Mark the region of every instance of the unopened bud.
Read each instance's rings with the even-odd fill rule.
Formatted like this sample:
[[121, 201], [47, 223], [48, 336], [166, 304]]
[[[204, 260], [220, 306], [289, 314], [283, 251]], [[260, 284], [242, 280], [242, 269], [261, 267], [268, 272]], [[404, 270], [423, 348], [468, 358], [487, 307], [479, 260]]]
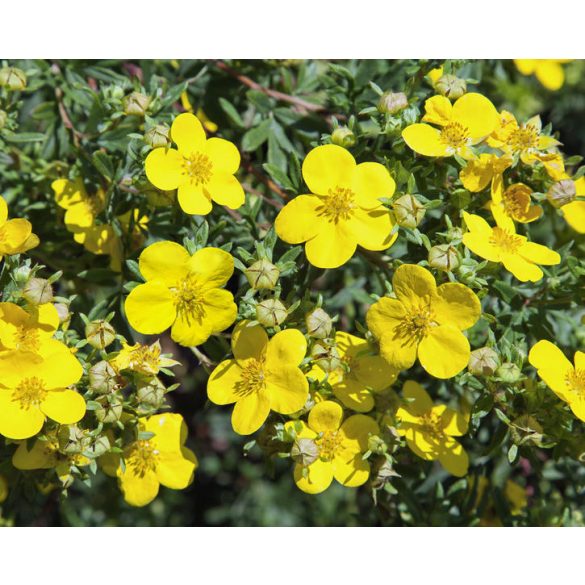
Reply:
[[6, 124], [8, 118], [8, 114], [3, 110], [0, 110], [0, 130], [2, 130]]
[[71, 316], [68, 305], [64, 303], [55, 303], [54, 306], [57, 312], [59, 319], [60, 324], [68, 324], [70, 320]]
[[89, 385], [93, 391], [99, 394], [107, 394], [115, 392], [119, 389], [119, 385], [116, 371], [111, 364], [104, 360], [102, 360], [91, 367], [89, 371]]
[[164, 401], [165, 392], [166, 388], [157, 377], [154, 377], [140, 382], [137, 388], [137, 398], [141, 405], [157, 409], [161, 407]]
[[479, 376], [492, 376], [498, 367], [499, 363], [499, 358], [496, 351], [489, 347], [482, 347], [471, 352], [468, 364], [468, 371], [474, 375]]
[[70, 455], [82, 453], [91, 444], [91, 438], [80, 428], [74, 425], [62, 425], [59, 429], [57, 436], [60, 451]]
[[368, 439], [368, 450], [376, 454], [385, 454], [388, 448], [385, 442], [382, 438], [377, 435], [371, 435]]
[[276, 286], [281, 271], [273, 264], [264, 258], [257, 261], [245, 270], [245, 275], [250, 285], [257, 290], [271, 290]]
[[322, 339], [329, 337], [332, 329], [332, 318], [321, 308], [317, 308], [307, 314], [305, 319], [308, 335], [315, 338]]
[[380, 97], [378, 104], [378, 111], [382, 113], [392, 115], [397, 113], [404, 109], [408, 106], [408, 100], [406, 95], [401, 92], [396, 93], [386, 92]]
[[519, 381], [522, 375], [519, 367], [515, 363], [507, 362], [502, 364], [497, 368], [495, 373], [498, 378], [505, 382], [510, 383], [514, 383]]
[[96, 458], [101, 456], [108, 452], [111, 447], [110, 441], [107, 436], [101, 436], [96, 439], [94, 443], [89, 446], [88, 450], [91, 451]]
[[113, 327], [106, 320], [97, 320], [89, 323], [85, 329], [85, 335], [88, 342], [91, 346], [97, 349], [104, 349], [116, 340], [116, 333]]
[[466, 81], [453, 75], [445, 74], [436, 81], [435, 88], [440, 94], [453, 100], [458, 99], [466, 93], [467, 89]]
[[332, 372], [342, 367], [342, 362], [337, 349], [335, 346], [328, 345], [322, 341], [314, 344], [311, 352], [311, 356], [313, 359], [315, 364], [325, 372]]
[[575, 182], [570, 179], [566, 179], [554, 183], [549, 189], [547, 193], [547, 199], [555, 208], [559, 208], [573, 201], [576, 196], [576, 189]]
[[279, 299], [266, 299], [257, 304], [256, 309], [256, 318], [260, 324], [266, 327], [274, 327], [283, 323], [286, 319], [288, 314], [285, 306]]
[[0, 86], [5, 87], [13, 91], [19, 91], [25, 89], [27, 82], [26, 74], [20, 69], [13, 67], [5, 67], [0, 70]]
[[147, 96], [139, 92], [133, 92], [127, 96], [123, 100], [124, 113], [127, 115], [133, 115], [143, 117], [146, 113], [150, 104], [150, 98]]
[[23, 296], [30, 304], [37, 305], [48, 303], [53, 300], [53, 293], [51, 285], [48, 280], [39, 278], [33, 277], [28, 282], [23, 291]]
[[452, 227], [448, 230], [447, 234], [447, 238], [452, 242], [460, 242], [462, 239], [464, 234], [463, 230], [459, 227]]
[[457, 268], [460, 263], [458, 254], [456, 248], [449, 244], [444, 244], [440, 245], [434, 246], [429, 250], [428, 261], [430, 266], [440, 270], [449, 272]]
[[291, 449], [291, 458], [297, 463], [303, 466], [307, 466], [316, 461], [319, 456], [319, 450], [314, 440], [306, 438], [298, 438], [294, 443]]
[[170, 130], [167, 126], [163, 125], [156, 125], [147, 131], [144, 136], [144, 141], [149, 145], [154, 148], [163, 147], [170, 145], [170, 139], [169, 134]]
[[414, 229], [419, 225], [425, 215], [426, 209], [418, 200], [414, 195], [407, 194], [400, 197], [393, 202], [392, 205], [397, 224], [404, 228]]
[[347, 127], [339, 127], [332, 132], [331, 139], [333, 144], [346, 148], [349, 148], [355, 145], [356, 141], [355, 134]]
[[120, 420], [123, 412], [123, 405], [121, 400], [113, 395], [108, 396], [110, 397], [103, 397], [97, 400], [100, 405], [94, 412], [99, 422], [106, 423], [112, 423]]

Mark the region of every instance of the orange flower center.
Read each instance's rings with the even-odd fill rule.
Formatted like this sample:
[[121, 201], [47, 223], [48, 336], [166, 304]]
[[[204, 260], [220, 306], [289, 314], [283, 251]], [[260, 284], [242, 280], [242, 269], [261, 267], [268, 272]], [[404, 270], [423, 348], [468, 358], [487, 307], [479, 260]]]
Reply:
[[240, 377], [240, 381], [236, 385], [236, 393], [243, 397], [251, 395], [261, 391], [266, 387], [266, 379], [267, 373], [265, 369], [265, 364], [263, 359], [251, 359], [243, 369]]
[[328, 220], [334, 223], [341, 221], [347, 220], [351, 217], [356, 206], [354, 200], [355, 194], [349, 189], [337, 186], [335, 189], [329, 189], [328, 193], [329, 197], [325, 198], [323, 204], [318, 210], [320, 214], [328, 218]]
[[516, 252], [523, 244], [523, 238], [500, 227], [494, 227], [492, 231], [492, 235], [490, 236], [489, 243], [500, 249], [503, 253], [512, 254]]
[[342, 438], [337, 431], [326, 430], [315, 441], [316, 444], [319, 450], [319, 455], [322, 461], [331, 461], [342, 442]]
[[421, 304], [408, 309], [400, 324], [396, 329], [396, 335], [404, 340], [406, 345], [413, 343], [418, 344], [428, 335], [431, 328], [436, 325], [430, 305], [426, 304]]
[[186, 278], [178, 282], [176, 286], [170, 289], [173, 295], [173, 299], [178, 315], [190, 323], [192, 319], [199, 321], [204, 314], [203, 305], [203, 294], [201, 288], [194, 275], [188, 275]]
[[157, 466], [159, 454], [159, 452], [149, 440], [137, 440], [130, 447], [125, 458], [127, 466], [131, 469], [133, 473], [141, 478], [145, 476], [147, 472], [154, 472]]
[[12, 402], [20, 402], [20, 408], [24, 410], [29, 410], [31, 406], [37, 406], [47, 397], [47, 390], [44, 381], [34, 376], [32, 377], [24, 378], [12, 392]]
[[580, 394], [585, 395], [585, 370], [574, 369], [568, 374], [566, 378], [566, 382], [570, 389]]
[[208, 156], [202, 153], [197, 152], [192, 154], [188, 157], [184, 157], [183, 162], [183, 171], [195, 185], [204, 185], [208, 183], [212, 175], [212, 170], [213, 166], [212, 162]]
[[538, 147], [539, 133], [537, 128], [531, 124], [520, 127], [514, 130], [510, 135], [507, 141], [508, 146], [514, 151], [518, 151], [519, 152]]
[[457, 149], [470, 143], [469, 129], [458, 122], [454, 121], [442, 128], [440, 137], [441, 141], [449, 147], [455, 149]]

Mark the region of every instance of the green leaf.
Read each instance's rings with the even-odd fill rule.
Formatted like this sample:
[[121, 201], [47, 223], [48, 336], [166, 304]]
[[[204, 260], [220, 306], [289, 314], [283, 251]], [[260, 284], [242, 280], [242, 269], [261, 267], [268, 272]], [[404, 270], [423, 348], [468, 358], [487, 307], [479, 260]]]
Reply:
[[6, 141], [14, 143], [42, 142], [47, 138], [47, 134], [32, 132], [27, 132], [23, 133], [17, 134], [5, 137]]
[[111, 158], [105, 152], [101, 151], [96, 151], [92, 156], [92, 161], [95, 167], [102, 176], [110, 181], [114, 180], [115, 172], [114, 165]]
[[219, 103], [221, 107], [231, 121], [239, 128], [244, 128], [245, 125], [240, 115], [236, 109], [229, 101], [224, 98], [220, 97], [219, 99]]
[[271, 120], [265, 120], [257, 126], [247, 131], [242, 138], [241, 147], [243, 151], [250, 152], [255, 150], [265, 142], [268, 140], [270, 133], [272, 122]]

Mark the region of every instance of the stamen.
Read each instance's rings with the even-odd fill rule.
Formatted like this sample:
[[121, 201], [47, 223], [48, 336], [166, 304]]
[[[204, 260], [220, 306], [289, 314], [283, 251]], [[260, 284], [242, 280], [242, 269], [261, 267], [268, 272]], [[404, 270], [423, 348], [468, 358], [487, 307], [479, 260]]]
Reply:
[[196, 276], [192, 275], [188, 275], [185, 279], [179, 282], [175, 287], [171, 288], [171, 291], [176, 309], [180, 317], [184, 318], [189, 324], [192, 320], [200, 320], [204, 313], [202, 302], [203, 296], [200, 285], [198, 284]]
[[451, 122], [441, 130], [441, 141], [449, 147], [453, 149], [457, 149], [470, 143], [469, 129], [458, 122]]
[[212, 175], [213, 164], [209, 157], [202, 153], [196, 152], [183, 159], [183, 172], [190, 177], [192, 183], [196, 185], [204, 185], [208, 183]]
[[18, 386], [12, 391], [12, 402], [20, 402], [20, 408], [27, 411], [32, 406], [37, 406], [44, 400], [47, 395], [47, 390], [44, 381], [34, 376], [22, 380]]
[[511, 254], [517, 251], [523, 243], [523, 238], [498, 226], [493, 228], [489, 241], [489, 243], [499, 248], [502, 252]]
[[337, 187], [334, 189], [329, 189], [329, 197], [325, 198], [322, 205], [317, 210], [318, 214], [326, 217], [335, 224], [342, 220], [347, 220], [351, 217], [356, 206], [354, 202], [355, 194], [349, 189], [341, 187]]
[[321, 436], [316, 439], [315, 442], [319, 450], [319, 455], [322, 461], [330, 461], [334, 458], [335, 454], [341, 443], [342, 439], [338, 432], [339, 431], [324, 431]]
[[154, 472], [157, 466], [159, 451], [155, 449], [152, 443], [147, 440], [138, 440], [131, 445], [125, 458], [127, 464], [134, 474], [144, 478], [147, 472]]
[[237, 394], [242, 397], [248, 396], [256, 393], [262, 390], [266, 387], [266, 379], [267, 373], [265, 370], [265, 364], [263, 359], [251, 359], [243, 369], [240, 380], [236, 385], [235, 389]]

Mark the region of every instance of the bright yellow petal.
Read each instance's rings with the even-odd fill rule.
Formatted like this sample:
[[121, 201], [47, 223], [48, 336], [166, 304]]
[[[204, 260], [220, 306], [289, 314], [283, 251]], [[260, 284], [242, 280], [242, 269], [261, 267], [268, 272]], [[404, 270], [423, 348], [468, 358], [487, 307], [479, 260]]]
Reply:
[[161, 280], [153, 280], [135, 287], [127, 297], [124, 306], [127, 319], [131, 326], [137, 331], [144, 334], [150, 334], [161, 333], [170, 327], [175, 320], [177, 315], [172, 293], [167, 286]]
[[86, 404], [84, 399], [78, 392], [71, 390], [64, 390], [60, 391], [50, 391], [39, 407], [46, 416], [61, 424], [73, 424], [79, 422], [85, 414], [86, 410]]
[[561, 256], [555, 251], [550, 249], [545, 246], [532, 242], [525, 242], [523, 246], [518, 251], [520, 255], [531, 262], [546, 266], [551, 265], [558, 265], [561, 261]]
[[206, 193], [202, 185], [196, 185], [190, 181], [179, 186], [178, 191], [177, 198], [181, 208], [186, 213], [192, 215], [206, 215], [210, 213], [212, 209], [212, 205], [210, 197]]
[[518, 70], [524, 75], [531, 75], [535, 70], [538, 64], [538, 60], [532, 59], [514, 59], [514, 62]]
[[130, 465], [126, 465], [125, 472], [122, 472], [120, 467], [118, 473], [120, 488], [124, 496], [125, 501], [130, 505], [138, 507], [145, 506], [154, 500], [158, 494], [159, 488], [159, 482], [154, 471], [148, 471], [144, 474], [136, 474]]
[[309, 395], [309, 388], [307, 379], [298, 367], [290, 366], [283, 362], [278, 369], [270, 369], [266, 375], [266, 392], [269, 397], [271, 410], [283, 414], [291, 414], [300, 410], [305, 404]]
[[416, 152], [425, 156], [434, 157], [444, 157], [451, 156], [447, 146], [441, 139], [441, 131], [426, 124], [413, 124], [402, 130], [402, 136], [408, 146]]
[[469, 463], [469, 459], [467, 454], [461, 445], [454, 439], [449, 438], [440, 445], [439, 461], [444, 468], [450, 473], [458, 477], [464, 477], [467, 473]]
[[240, 390], [243, 386], [242, 381], [242, 369], [235, 360], [225, 360], [218, 365], [213, 371], [208, 379], [207, 388], [208, 397], [214, 404], [223, 405], [234, 403], [241, 397]]
[[188, 262], [189, 272], [197, 276], [197, 283], [206, 289], [211, 288], [217, 288], [225, 285], [232, 276], [234, 269], [234, 261], [232, 256], [227, 252], [219, 248], [211, 247], [205, 247], [195, 252]]
[[227, 173], [214, 173], [210, 180], [205, 187], [214, 202], [220, 205], [223, 205], [231, 209], [237, 209], [243, 205], [245, 201], [245, 195], [243, 187], [235, 176]]
[[334, 458], [332, 466], [334, 477], [338, 482], [347, 487], [357, 487], [363, 485], [368, 480], [370, 473], [370, 465], [365, 459], [364, 461], [360, 453], [355, 454], [351, 453], [342, 453]]
[[424, 388], [419, 384], [413, 380], [407, 380], [403, 386], [402, 393], [404, 398], [408, 400], [407, 410], [417, 416], [421, 416], [431, 411], [433, 407], [433, 403], [430, 397]]
[[178, 451], [185, 442], [188, 434], [188, 428], [183, 418], [180, 414], [167, 412], [167, 413], [150, 416], [144, 423], [144, 430], [151, 432], [155, 435], [151, 440], [155, 443], [158, 450], [167, 452]]
[[315, 405], [310, 411], [308, 419], [308, 424], [311, 429], [316, 432], [336, 431], [340, 428], [343, 417], [343, 408], [338, 404], [331, 401], [324, 401]]
[[425, 114], [422, 119], [423, 122], [431, 123], [441, 126], [446, 126], [452, 121], [453, 109], [450, 101], [446, 96], [436, 95], [426, 100], [424, 108], [425, 108]]
[[492, 235], [492, 229], [488, 223], [481, 217], [477, 215], [471, 214], [464, 212], [463, 217], [467, 227], [469, 230], [475, 233], [481, 234], [488, 238]]
[[476, 294], [468, 287], [464, 285], [456, 283], [446, 283], [437, 288], [438, 298], [433, 303], [432, 307], [435, 313], [436, 321], [441, 324], [450, 324], [462, 330], [472, 327], [477, 321], [481, 314], [481, 304]]
[[[157, 462], [156, 475], [159, 483], [169, 488], [178, 490], [188, 487], [192, 481], [196, 465], [195, 463], [184, 456], [182, 452], [177, 450], [172, 452], [166, 451], [161, 453]], [[184, 451], [190, 451], [185, 448]]]
[[150, 245], [144, 249], [139, 258], [139, 264], [140, 272], [147, 281], [154, 280], [158, 280], [169, 286], [176, 286], [178, 282], [185, 278], [188, 271], [188, 265], [190, 258], [188, 251], [182, 246], [174, 242], [168, 241], [161, 241]]
[[433, 376], [442, 379], [451, 378], [460, 372], [467, 366], [470, 355], [470, 348], [468, 340], [458, 329], [451, 325], [446, 324], [431, 328], [429, 335], [422, 340], [418, 347], [418, 358], [423, 368]]
[[268, 344], [266, 352], [266, 363], [268, 368], [276, 368], [280, 365], [291, 365], [298, 366], [305, 357], [307, 349], [307, 343], [303, 334], [298, 329], [288, 329], [275, 334]]
[[563, 400], [568, 402], [572, 398], [569, 385], [566, 383], [569, 376], [574, 370], [573, 366], [561, 350], [552, 343], [546, 340], [541, 340], [534, 345], [531, 349], [528, 356], [530, 364], [538, 370], [538, 374], [547, 385]]
[[496, 109], [489, 99], [478, 93], [466, 93], [456, 101], [453, 107], [453, 120], [457, 121], [468, 129], [471, 136], [474, 140], [487, 136], [492, 133], [498, 123], [498, 114]]
[[266, 420], [270, 412], [270, 400], [266, 393], [262, 392], [255, 392], [238, 400], [235, 405], [232, 415], [232, 425], [235, 432], [241, 435], [248, 435], [253, 433], [259, 429]]
[[236, 319], [238, 310], [231, 292], [221, 289], [211, 289], [206, 292], [202, 301], [202, 305], [205, 311], [211, 329], [211, 333], [214, 334], [224, 331], [232, 325]]
[[464, 187], [471, 192], [480, 192], [486, 188], [494, 176], [494, 171], [492, 161], [492, 155], [486, 154], [481, 154], [479, 158], [468, 161], [467, 165], [460, 172], [460, 179]]
[[535, 264], [518, 255], [505, 254], [507, 255], [502, 256], [502, 262], [505, 268], [515, 276], [519, 280], [523, 282], [529, 281], [534, 282], [538, 282], [543, 276], [542, 270]]
[[445, 406], [441, 416], [441, 425], [444, 432], [451, 436], [460, 436], [466, 434], [468, 427], [468, 418], [463, 414]]
[[356, 199], [361, 208], [370, 209], [380, 205], [379, 198], [391, 198], [395, 191], [396, 185], [387, 168], [381, 164], [373, 162], [365, 162], [356, 166], [352, 178], [352, 190], [356, 195]]
[[355, 160], [349, 151], [342, 147], [331, 144], [315, 147], [307, 155], [302, 166], [302, 172], [304, 180], [312, 193], [325, 196], [329, 195], [330, 190], [340, 187], [351, 188], [356, 165]]
[[369, 416], [361, 414], [357, 414], [350, 417], [341, 424], [339, 433], [342, 440], [341, 446], [344, 451], [363, 452], [367, 451], [368, 447], [368, 440], [371, 435], [377, 435], [381, 432], [374, 419]]
[[370, 387], [375, 391], [380, 391], [391, 385], [396, 379], [397, 375], [397, 371], [393, 368], [382, 358], [378, 356], [364, 356], [359, 359], [356, 372], [349, 375], [355, 375], [356, 380], [365, 386]]
[[257, 324], [252, 326], [248, 322], [242, 321], [236, 327], [232, 335], [232, 351], [236, 360], [259, 359], [264, 355], [268, 344], [268, 336], [263, 327]]
[[156, 187], [163, 190], [172, 190], [177, 188], [184, 180], [182, 175], [183, 167], [183, 158], [175, 149], [156, 148], [149, 153], [145, 161], [145, 170], [148, 180]]
[[409, 306], [419, 306], [422, 300], [425, 304], [430, 304], [431, 300], [435, 298], [437, 289], [435, 280], [431, 272], [420, 266], [412, 264], [404, 264], [396, 269], [392, 280], [393, 289], [399, 301]]
[[366, 315], [367, 326], [378, 340], [400, 325], [406, 314], [404, 306], [399, 300], [387, 297], [382, 297], [370, 307]]
[[366, 211], [361, 209], [356, 209], [353, 215], [348, 221], [348, 229], [354, 238], [360, 246], [368, 250], [380, 251], [389, 248], [397, 239], [398, 233], [391, 234], [394, 224], [392, 213], [387, 209], [383, 207]]
[[188, 156], [196, 152], [200, 152], [205, 151], [206, 143], [206, 135], [201, 123], [197, 117], [190, 113], [183, 113], [176, 117], [171, 126], [171, 138], [177, 144], [179, 152], [184, 156]]
[[276, 218], [275, 223], [275, 230], [280, 239], [290, 244], [298, 244], [314, 238], [322, 222], [318, 216], [318, 210], [323, 204], [321, 198], [309, 195], [300, 195], [285, 205]]
[[499, 248], [490, 243], [489, 236], [472, 232], [469, 232], [463, 235], [462, 241], [465, 246], [475, 254], [487, 260], [494, 262], [501, 262], [502, 254]]
[[236, 146], [231, 142], [222, 138], [212, 137], [205, 143], [205, 151], [211, 160], [213, 165], [213, 173], [217, 172], [226, 173], [232, 175], [237, 171], [240, 165], [240, 154]]
[[535, 74], [538, 80], [541, 82], [543, 86], [552, 91], [560, 90], [564, 82], [564, 72], [562, 67], [557, 63], [552, 60], [543, 60], [537, 64]]
[[171, 336], [174, 341], [186, 347], [197, 346], [206, 342], [212, 334], [212, 321], [207, 310], [202, 309], [200, 313], [194, 314], [177, 313], [177, 317], [172, 326], [171, 331]]
[[[5, 200], [1, 195], [0, 198], [0, 225], [1, 225], [7, 220], [8, 216], [8, 208], [7, 204]], [[57, 182], [55, 180], [53, 184]]]
[[371, 411], [375, 404], [374, 398], [371, 391], [367, 389], [364, 385], [354, 380], [348, 379], [332, 384], [333, 393], [338, 400], [346, 407], [357, 412], [363, 413]]
[[28, 409], [21, 409], [18, 403], [13, 400], [13, 394], [11, 390], [0, 389], [0, 434], [11, 439], [25, 439], [33, 436], [39, 433], [45, 421], [45, 417], [39, 409], [33, 406]]
[[[317, 494], [326, 490], [330, 485], [333, 480], [333, 466], [331, 462], [325, 462], [318, 459], [315, 462], [305, 468], [297, 463], [294, 468], [294, 480], [298, 488], [304, 492], [310, 494]], [[306, 468], [305, 474], [302, 473]]]
[[81, 178], [78, 178], [72, 181], [65, 179], [58, 179], [52, 182], [51, 186], [55, 194], [55, 200], [59, 206], [65, 209], [69, 209], [73, 205], [78, 204], [86, 199], [87, 195]]
[[319, 223], [317, 235], [306, 243], [305, 250], [308, 261], [313, 265], [319, 268], [337, 268], [349, 261], [355, 252], [357, 246], [357, 242], [351, 228], [350, 222], [344, 221], [340, 221], [336, 223], [331, 221], [328, 221]]
[[563, 206], [561, 210], [566, 221], [573, 229], [579, 233], [585, 233], [585, 201], [575, 201]]
[[29, 451], [28, 446], [26, 441], [21, 442], [17, 449], [14, 453], [12, 459], [12, 464], [16, 469], [23, 470], [48, 469], [54, 466], [55, 462], [55, 458], [52, 454], [54, 453], [53, 446], [47, 441], [36, 440]]

